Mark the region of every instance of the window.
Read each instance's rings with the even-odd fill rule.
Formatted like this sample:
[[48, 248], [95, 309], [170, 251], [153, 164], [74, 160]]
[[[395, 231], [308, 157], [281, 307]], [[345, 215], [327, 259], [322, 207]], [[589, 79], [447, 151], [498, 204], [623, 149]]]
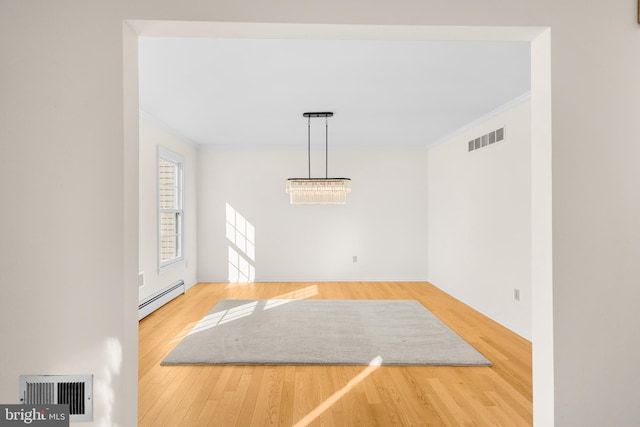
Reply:
[[184, 157], [158, 146], [158, 213], [159, 235], [159, 271], [183, 259], [183, 229], [184, 171]]

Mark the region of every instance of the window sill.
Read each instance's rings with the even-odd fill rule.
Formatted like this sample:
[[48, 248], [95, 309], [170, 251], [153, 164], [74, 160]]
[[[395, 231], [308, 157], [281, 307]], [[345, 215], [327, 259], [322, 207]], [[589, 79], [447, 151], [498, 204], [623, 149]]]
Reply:
[[158, 271], [160, 275], [161, 274], [167, 271], [171, 270], [180, 266], [186, 268], [186, 260], [183, 258], [179, 258], [174, 260], [173, 260], [164, 264], [160, 266]]

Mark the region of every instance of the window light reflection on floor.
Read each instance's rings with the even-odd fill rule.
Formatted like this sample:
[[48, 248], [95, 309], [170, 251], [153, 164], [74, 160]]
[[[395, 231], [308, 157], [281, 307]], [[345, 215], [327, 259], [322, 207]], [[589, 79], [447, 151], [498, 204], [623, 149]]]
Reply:
[[191, 335], [238, 319], [249, 316], [254, 312], [258, 303], [256, 300], [230, 309], [212, 313], [206, 316], [200, 321], [198, 325], [191, 330], [188, 335]]
[[279, 295], [268, 300], [265, 305], [264, 310], [267, 310], [281, 305], [286, 304], [294, 300], [298, 300], [310, 298], [318, 294], [318, 289], [317, 285], [312, 285], [307, 287], [283, 294]]
[[344, 387], [337, 391], [315, 408], [299, 421], [295, 423], [293, 427], [306, 427], [349, 392], [381, 366], [382, 362], [382, 356], [377, 356], [372, 359], [367, 367], [355, 377], [348, 382]]

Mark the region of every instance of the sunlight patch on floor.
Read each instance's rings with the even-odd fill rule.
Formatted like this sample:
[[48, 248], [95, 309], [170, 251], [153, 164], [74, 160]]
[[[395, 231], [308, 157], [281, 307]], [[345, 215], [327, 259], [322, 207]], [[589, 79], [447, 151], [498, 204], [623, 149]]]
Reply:
[[183, 338], [187, 336], [194, 326], [197, 325], [198, 321], [194, 321], [189, 323], [168, 343], [172, 344], [176, 342], [182, 341]]
[[307, 287], [290, 292], [279, 295], [268, 300], [265, 305], [264, 310], [267, 310], [279, 306], [286, 304], [294, 300], [298, 300], [310, 298], [318, 294], [318, 289], [317, 285], [312, 285]]
[[256, 300], [233, 308], [212, 313], [205, 316], [187, 335], [192, 335], [217, 326], [245, 317], [249, 316], [254, 312], [258, 303]]
[[293, 427], [303, 427], [307, 426], [338, 401], [345, 395], [375, 371], [382, 364], [382, 357], [377, 356], [369, 362], [369, 366], [351, 380], [341, 389], [337, 391], [327, 399], [310, 412], [303, 418], [296, 423]]

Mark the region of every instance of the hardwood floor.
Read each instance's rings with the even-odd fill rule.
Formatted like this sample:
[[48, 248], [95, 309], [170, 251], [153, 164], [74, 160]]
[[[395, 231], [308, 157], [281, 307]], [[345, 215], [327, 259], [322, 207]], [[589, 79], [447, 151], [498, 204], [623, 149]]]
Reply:
[[[141, 321], [139, 328], [139, 426], [145, 426], [338, 426], [527, 426], [532, 425], [531, 343], [425, 282], [334, 282], [330, 283], [261, 283], [241, 284], [201, 283]], [[493, 362], [493, 367], [315, 366], [160, 366], [160, 361], [211, 308], [218, 300], [228, 298], [266, 299], [275, 298], [352, 299], [416, 299]]]

